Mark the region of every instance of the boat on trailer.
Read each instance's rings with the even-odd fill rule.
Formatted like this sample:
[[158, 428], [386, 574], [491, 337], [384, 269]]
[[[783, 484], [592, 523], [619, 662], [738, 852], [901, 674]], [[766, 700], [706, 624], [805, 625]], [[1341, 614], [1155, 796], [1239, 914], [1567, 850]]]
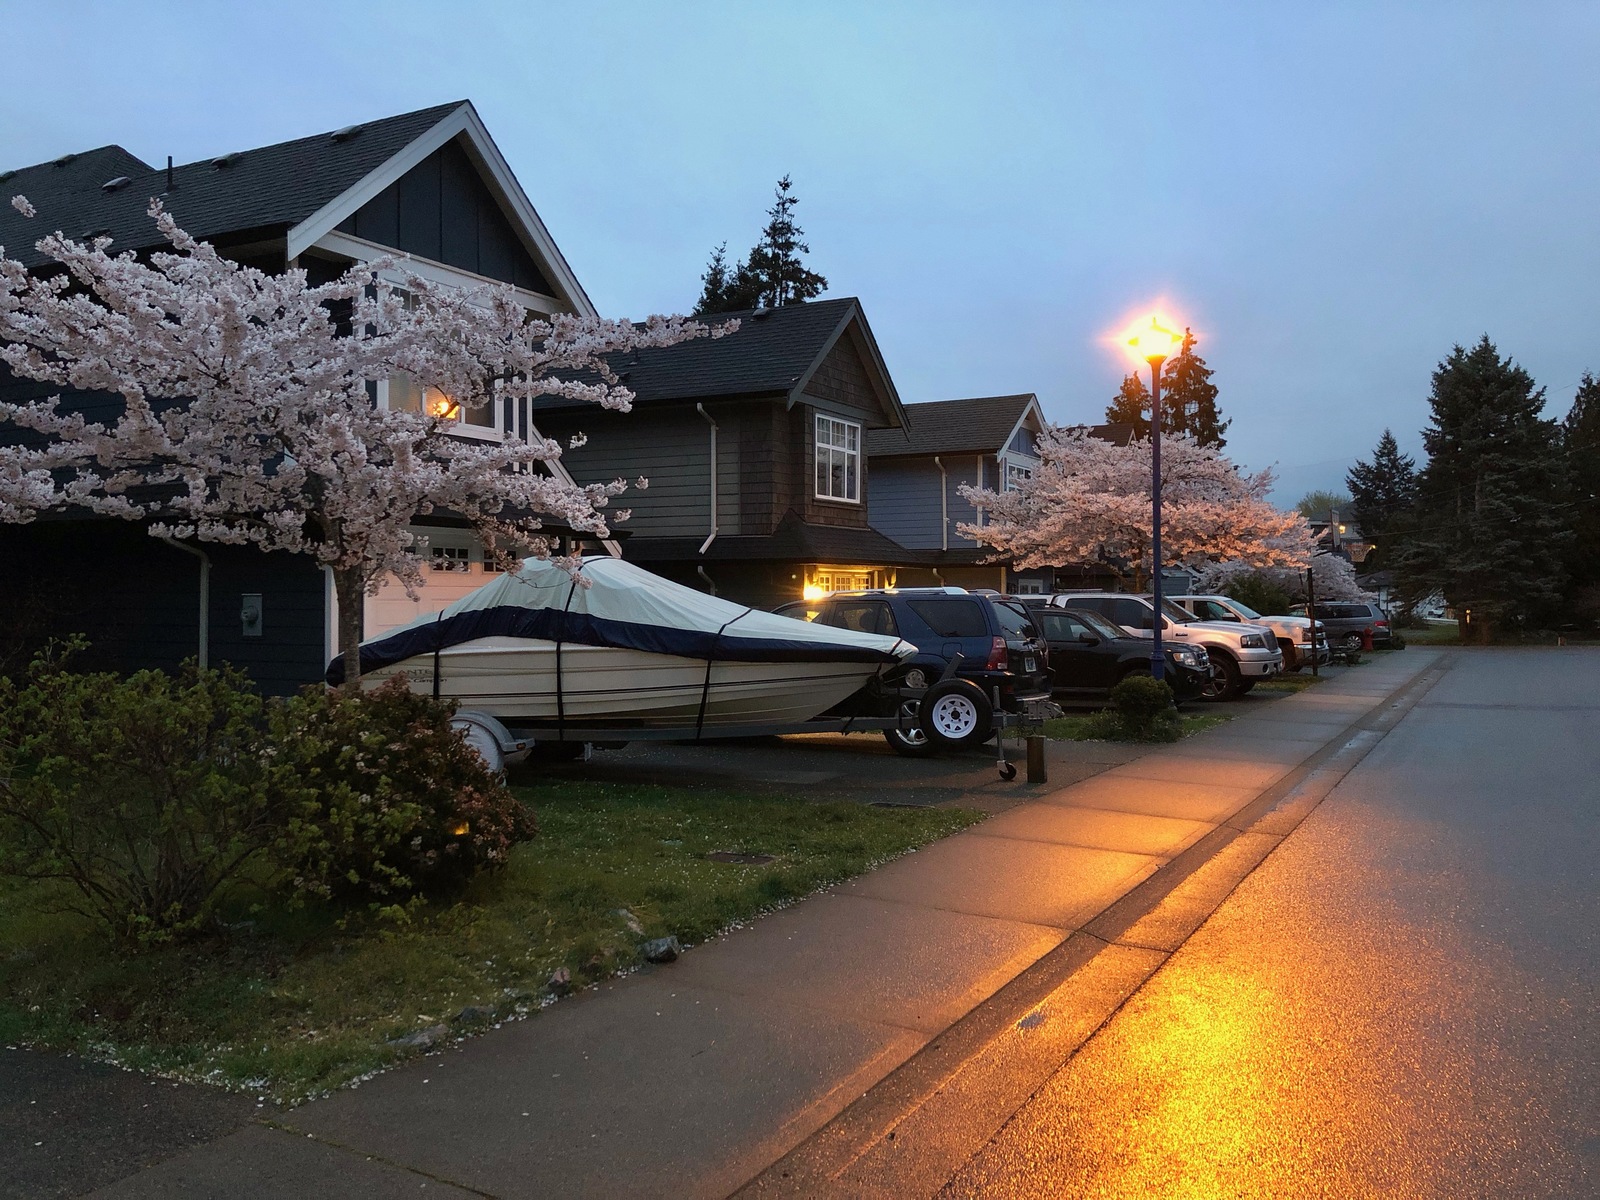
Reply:
[[[532, 558], [443, 609], [361, 643], [363, 686], [377, 686], [398, 675], [407, 679], [412, 690], [457, 701], [460, 710], [488, 714], [509, 728], [540, 731], [561, 741], [565, 730], [678, 730], [699, 737], [752, 728], [798, 724], [828, 711], [915, 656], [915, 647], [900, 639], [817, 625], [743, 606], [674, 583], [619, 559], [592, 555], [570, 571], [552, 561]], [[336, 685], [345, 679], [342, 655], [329, 664], [327, 681]]]

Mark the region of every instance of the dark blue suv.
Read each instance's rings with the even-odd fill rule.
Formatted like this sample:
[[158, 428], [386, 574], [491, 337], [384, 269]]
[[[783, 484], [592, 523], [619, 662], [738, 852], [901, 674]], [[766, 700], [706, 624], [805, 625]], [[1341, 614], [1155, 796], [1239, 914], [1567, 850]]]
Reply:
[[[782, 606], [779, 613], [847, 629], [902, 638], [919, 649], [905, 669], [903, 681], [909, 687], [935, 687], [957, 655], [961, 656], [953, 677], [962, 683], [929, 693], [923, 706], [923, 720], [936, 722], [940, 743], [977, 746], [990, 738], [996, 697], [1001, 711], [1018, 712], [1025, 701], [1051, 699], [1047, 646], [1023, 603], [1014, 597], [950, 588], [909, 588], [837, 592], [820, 600]], [[935, 747], [922, 730], [885, 730], [890, 745], [905, 754], [930, 753]]]

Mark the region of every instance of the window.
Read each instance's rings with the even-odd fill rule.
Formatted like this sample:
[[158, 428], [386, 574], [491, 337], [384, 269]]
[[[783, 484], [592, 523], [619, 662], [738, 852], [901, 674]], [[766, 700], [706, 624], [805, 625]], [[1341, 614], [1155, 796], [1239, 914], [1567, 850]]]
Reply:
[[401, 373], [388, 379], [387, 406], [391, 410], [445, 417], [454, 417], [464, 425], [487, 431], [495, 430], [494, 402], [473, 409], [463, 410], [443, 392], [438, 389], [421, 385], [411, 376]]
[[824, 622], [829, 625], [858, 632], [897, 636], [896, 624], [890, 606], [882, 601], [864, 600], [836, 600], [829, 607]]
[[990, 629], [977, 600], [955, 598], [915, 600], [909, 601], [909, 607], [937, 636], [951, 638], [987, 636]]
[[1005, 492], [1020, 490], [1024, 483], [1033, 477], [1034, 469], [1032, 465], [1005, 459], [1004, 464], [1004, 479], [1003, 484]]
[[1002, 602], [996, 602], [993, 607], [1003, 633], [1019, 638], [1031, 638], [1037, 636], [1034, 626], [1027, 613], [1019, 606]]
[[430, 564], [433, 571], [463, 573], [470, 570], [470, 552], [467, 546], [459, 546], [438, 545], [430, 547]]
[[860, 502], [860, 425], [819, 414], [816, 419], [816, 470], [815, 493], [818, 498]]

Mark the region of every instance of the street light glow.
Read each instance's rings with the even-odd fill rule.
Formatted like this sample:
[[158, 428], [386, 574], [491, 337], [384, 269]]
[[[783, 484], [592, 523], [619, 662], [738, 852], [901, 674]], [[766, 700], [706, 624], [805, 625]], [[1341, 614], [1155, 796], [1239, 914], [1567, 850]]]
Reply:
[[1124, 339], [1136, 356], [1148, 362], [1157, 362], [1168, 358], [1182, 346], [1183, 336], [1165, 325], [1159, 315], [1152, 315], [1147, 322], [1138, 322], [1129, 330]]

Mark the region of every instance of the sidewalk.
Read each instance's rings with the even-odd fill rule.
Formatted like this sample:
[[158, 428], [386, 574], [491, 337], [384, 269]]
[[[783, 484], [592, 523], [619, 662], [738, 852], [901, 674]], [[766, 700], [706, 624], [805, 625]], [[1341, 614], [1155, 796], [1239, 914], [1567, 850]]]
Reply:
[[688, 953], [677, 964], [629, 977], [370, 1081], [189, 1151], [97, 1193], [108, 1196], [185, 1196], [594, 1195], [724, 1196], [751, 1180], [967, 1014], [1279, 781], [1325, 749], [1436, 661], [1438, 653], [1421, 649], [1381, 659], [1180, 744], [1162, 748], [1051, 793]]

